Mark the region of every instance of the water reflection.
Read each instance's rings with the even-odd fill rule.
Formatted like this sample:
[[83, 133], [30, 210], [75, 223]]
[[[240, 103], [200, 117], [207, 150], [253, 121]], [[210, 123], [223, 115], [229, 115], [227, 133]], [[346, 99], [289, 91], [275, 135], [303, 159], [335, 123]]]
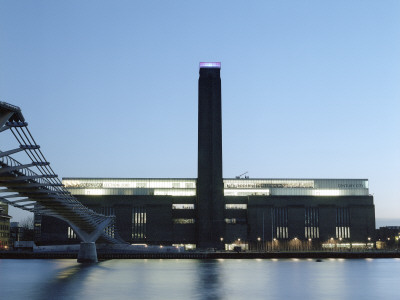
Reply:
[[320, 263], [313, 260], [300, 259], [296, 260], [265, 260], [112, 260], [93, 265], [81, 265], [72, 260], [0, 260], [0, 299], [93, 299], [97, 300], [106, 299], [186, 299], [293, 299], [399, 299], [395, 289], [400, 271], [400, 260], [393, 259], [355, 260], [324, 260]]
[[198, 277], [195, 289], [196, 289], [195, 296], [198, 299], [213, 299], [217, 300], [222, 299], [223, 284], [220, 278], [221, 274], [220, 266], [223, 261], [215, 260], [198, 260], [197, 263], [197, 272]]

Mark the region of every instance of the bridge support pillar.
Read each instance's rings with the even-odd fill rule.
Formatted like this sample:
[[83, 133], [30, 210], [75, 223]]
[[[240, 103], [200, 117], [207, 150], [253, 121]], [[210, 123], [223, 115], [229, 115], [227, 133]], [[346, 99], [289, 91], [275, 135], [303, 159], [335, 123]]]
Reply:
[[78, 263], [94, 263], [98, 262], [97, 255], [96, 246], [94, 242], [81, 242], [80, 247], [80, 249], [78, 255], [78, 260], [77, 258]]

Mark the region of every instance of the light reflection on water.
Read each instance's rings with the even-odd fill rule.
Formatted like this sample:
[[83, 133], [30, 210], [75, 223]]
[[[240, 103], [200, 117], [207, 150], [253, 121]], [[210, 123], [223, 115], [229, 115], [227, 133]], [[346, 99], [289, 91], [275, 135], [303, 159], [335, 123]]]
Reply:
[[309, 259], [249, 260], [149, 260], [111, 260], [92, 265], [81, 265], [72, 260], [0, 260], [0, 299], [171, 299], [336, 299], [400, 299], [395, 291], [400, 278], [400, 259], [361, 259], [357, 260], [329, 259], [318, 262]]

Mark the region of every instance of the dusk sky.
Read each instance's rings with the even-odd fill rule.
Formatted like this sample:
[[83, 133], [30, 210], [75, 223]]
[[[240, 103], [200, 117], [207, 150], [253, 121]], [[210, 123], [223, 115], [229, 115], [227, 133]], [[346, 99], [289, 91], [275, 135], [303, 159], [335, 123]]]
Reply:
[[[339, 1], [97, 1], [0, 1], [0, 100], [19, 106], [28, 122], [30, 130], [59, 177], [190, 177], [197, 178], [197, 92], [199, 61], [221, 61], [224, 177], [231, 178], [247, 171], [250, 178], [367, 178], [375, 202], [377, 218], [400, 219], [400, 1]], [[0, 150], [8, 150], [4, 139], [0, 143]], [[18, 220], [18, 212], [12, 208], [11, 214]]]

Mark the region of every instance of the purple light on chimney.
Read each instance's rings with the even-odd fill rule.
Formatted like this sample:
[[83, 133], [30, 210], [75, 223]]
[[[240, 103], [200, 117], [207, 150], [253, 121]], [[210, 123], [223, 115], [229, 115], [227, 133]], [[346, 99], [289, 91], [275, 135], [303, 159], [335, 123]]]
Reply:
[[219, 62], [200, 62], [200, 68], [219, 68], [220, 70], [221, 66], [221, 63]]

